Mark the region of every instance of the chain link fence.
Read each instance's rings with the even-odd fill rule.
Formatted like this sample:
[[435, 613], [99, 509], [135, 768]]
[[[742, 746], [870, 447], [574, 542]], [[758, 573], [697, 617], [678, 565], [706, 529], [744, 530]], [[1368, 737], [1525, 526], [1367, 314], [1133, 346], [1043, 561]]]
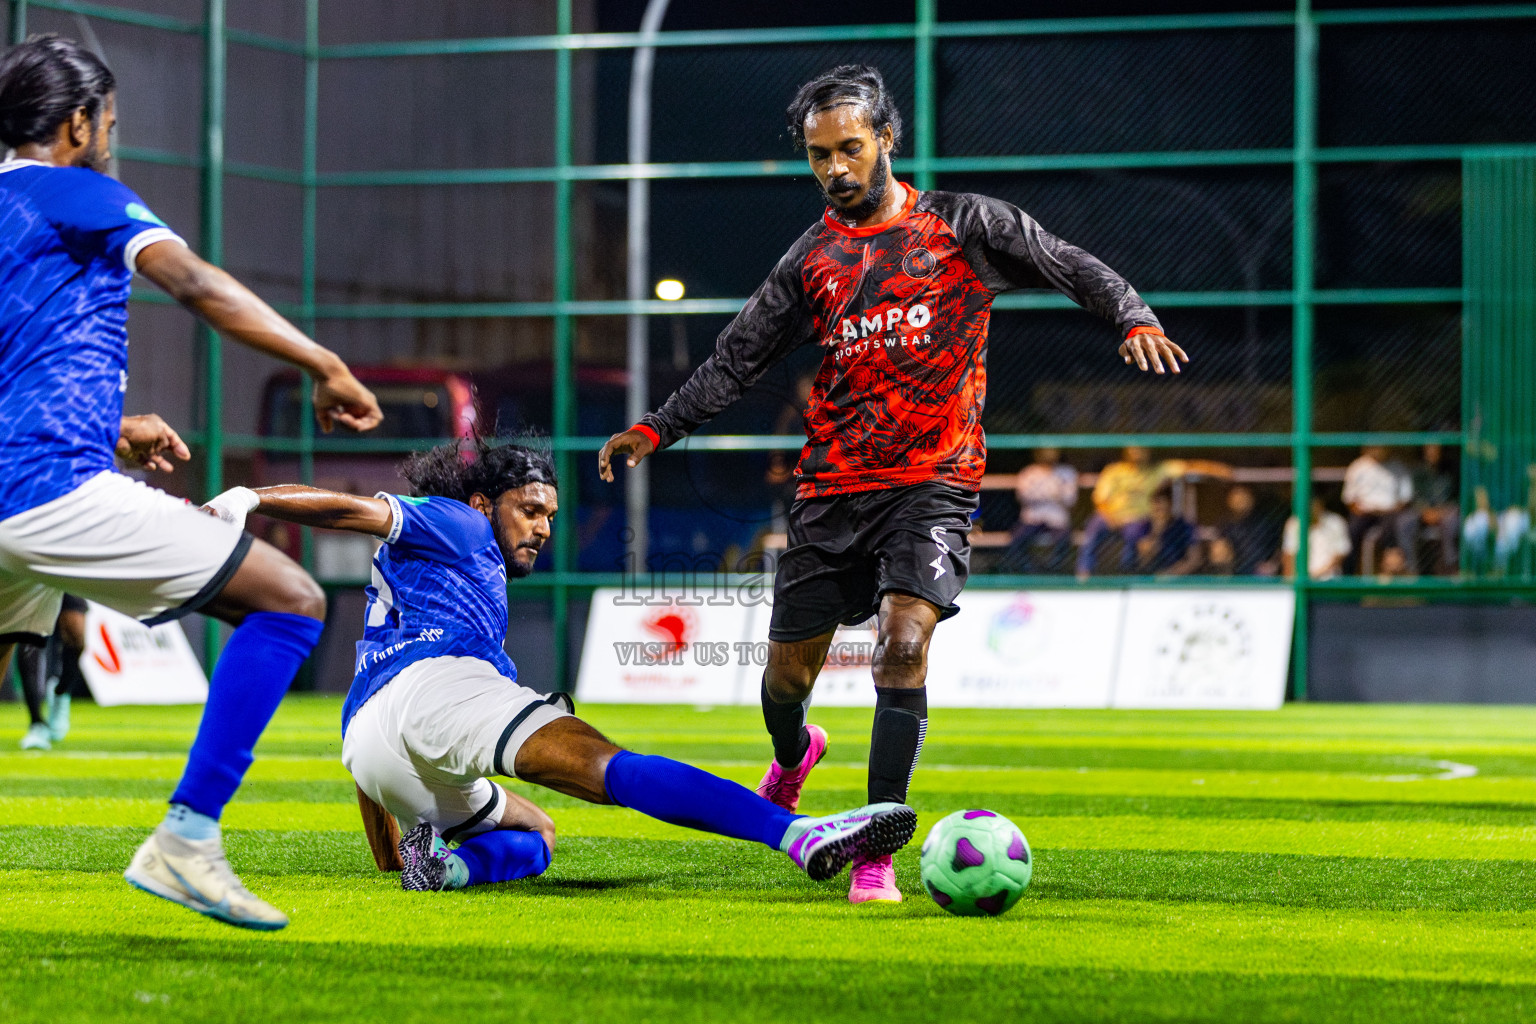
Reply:
[[[980, 525], [1002, 547], [1017, 515], [1010, 478], [1038, 447], [1059, 447], [1088, 482], [1127, 445], [1153, 445], [1157, 458], [1204, 457], [1223, 463], [1273, 511], [1297, 508], [1297, 472], [1340, 514], [1342, 473], [1363, 446], [1382, 442], [1394, 467], [1424, 469], [1424, 444], [1445, 444], [1454, 477], [1470, 413], [1462, 407], [1463, 161], [1487, 153], [1536, 153], [1536, 20], [1526, 8], [1392, 9], [1320, 3], [1315, 15], [1242, 4], [1159, 6], [1110, 1], [1030, 10], [1043, 21], [1019, 22], [1017, 5], [987, 0], [827, 7], [790, 0], [771, 11], [676, 2], [664, 27], [671, 36], [656, 51], [650, 152], [651, 277], [685, 281], [688, 298], [676, 307], [625, 302], [627, 101], [640, 2], [565, 0], [509, 5], [472, 2], [140, 0], [110, 4], [9, 0], [13, 25], [80, 37], [86, 24], [122, 83], [121, 175], [188, 239], [217, 238], [226, 265], [346, 357], [367, 367], [426, 367], [479, 387], [481, 425], [553, 433], [579, 528], [554, 554], [556, 604], [614, 565], [625, 518], [621, 490], [595, 481], [590, 446], [625, 423], [626, 314], [649, 315], [649, 402], [656, 405], [710, 352], [720, 327], [822, 208], [810, 174], [787, 140], [782, 109], [800, 82], [836, 63], [879, 65], [907, 118], [897, 175], [919, 186], [986, 193], [1020, 205], [1051, 231], [1101, 257], [1141, 290], [1194, 361], [1177, 381], [1135, 378], [1116, 360], [1113, 330], [1046, 295], [1000, 300], [992, 319], [985, 424], [995, 441]], [[783, 513], [782, 462], [818, 352], [802, 351], [775, 369], [686, 452], [654, 462], [652, 533], [661, 544], [731, 553], [770, 544]], [[270, 366], [232, 353], [219, 404], [207, 395], [207, 350], [175, 310], [138, 302], [130, 403], [187, 424], [233, 480], [262, 462]], [[1228, 481], [1181, 477], [1181, 507], [1209, 536], [1227, 517]], [[221, 118], [205, 107], [204, 55], [221, 44], [228, 61]], [[718, 434], [783, 437], [737, 453], [709, 449]], [[225, 38], [209, 39], [204, 16], [215, 9], [230, 20]], [[1072, 511], [1075, 530], [1093, 507], [1087, 486]], [[977, 568], [1012, 572], [996, 549]], [[1315, 64], [1296, 50], [1316, 33]]]

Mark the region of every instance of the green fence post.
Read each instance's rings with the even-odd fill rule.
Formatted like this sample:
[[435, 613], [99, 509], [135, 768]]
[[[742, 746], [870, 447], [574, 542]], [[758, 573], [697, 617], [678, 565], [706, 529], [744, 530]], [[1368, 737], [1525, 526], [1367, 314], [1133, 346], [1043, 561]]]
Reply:
[[1296, 604], [1294, 622], [1294, 699], [1307, 698], [1309, 608], [1308, 604], [1310, 507], [1312, 450], [1315, 203], [1316, 188], [1317, 28], [1313, 19], [1310, 0], [1297, 0], [1295, 34], [1293, 227], [1293, 436], [1292, 451], [1294, 471], [1293, 511], [1298, 527], [1298, 549], [1295, 558], [1294, 588]]
[[[1536, 464], [1536, 403], [1531, 394], [1536, 370], [1536, 189], [1536, 158], [1466, 158], [1463, 163], [1463, 407], [1462, 512], [1464, 519], [1474, 511], [1476, 490], [1485, 489], [1493, 515], [1511, 508], [1531, 506], [1531, 473]], [[1472, 551], [1463, 543], [1462, 571], [1508, 582], [1531, 580], [1530, 544], [1504, 557], [1491, 559], [1487, 550]]]
[[[556, 51], [555, 166], [560, 173], [555, 180], [554, 271], [554, 302], [553, 379], [554, 383], [552, 431], [555, 444], [553, 454], [566, 506], [574, 510], [579, 499], [571, 452], [561, 443], [574, 434], [574, 367], [573, 352], [574, 324], [567, 305], [574, 297], [572, 229], [572, 181], [568, 174], [572, 159], [572, 55], [568, 46]], [[564, 691], [572, 686], [568, 678], [569, 590], [566, 581], [572, 568], [575, 536], [570, 523], [555, 531], [554, 570], [557, 578], [551, 594], [554, 648], [554, 688]], [[572, 0], [558, 0], [557, 31], [563, 38], [572, 32]]]
[[934, 185], [933, 161], [937, 151], [936, 138], [937, 122], [934, 55], [934, 28], [937, 17], [937, 0], [916, 0], [914, 101], [915, 105], [915, 135], [914, 152], [916, 157], [915, 186], [920, 190], [932, 189]]
[[13, 45], [25, 40], [27, 32], [26, 28], [27, 16], [27, 0], [11, 0], [10, 12], [9, 40]]
[[[306, 0], [304, 67], [304, 113], [301, 200], [301, 327], [312, 338], [316, 331], [316, 230], [319, 69], [319, 0]], [[306, 408], [305, 397], [313, 383], [307, 373], [301, 373], [298, 425], [299, 435], [299, 480], [305, 484], [313, 484], [315, 421]], [[301, 531], [301, 560], [306, 569], [314, 569], [313, 530], [304, 527]]]
[[[225, 90], [226, 86], [226, 43], [225, 0], [205, 0], [204, 37], [205, 49], [201, 200], [201, 256], [214, 265], [222, 264]], [[197, 329], [205, 347], [205, 451], [207, 466], [204, 487], [210, 497], [223, 489], [222, 357], [220, 337], [201, 321]], [[203, 644], [205, 665], [211, 671], [221, 647], [220, 622], [210, 617], [205, 620]]]

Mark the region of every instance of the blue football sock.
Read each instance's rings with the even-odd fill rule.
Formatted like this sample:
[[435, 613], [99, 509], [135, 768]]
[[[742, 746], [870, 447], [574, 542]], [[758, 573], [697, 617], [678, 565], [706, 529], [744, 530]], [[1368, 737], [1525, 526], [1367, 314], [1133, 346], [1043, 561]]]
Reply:
[[790, 823], [800, 816], [782, 809], [740, 785], [665, 757], [622, 751], [611, 759], [606, 769], [605, 784], [610, 798], [616, 803], [666, 822], [743, 840], [759, 842], [777, 850]]
[[258, 612], [249, 614], [235, 631], [219, 658], [210, 681], [208, 699], [183, 776], [170, 801], [216, 820], [235, 792], [252, 761], [254, 745], [275, 712], [299, 668], [318, 641], [324, 624], [314, 619], [292, 613]]
[[496, 830], [474, 836], [460, 844], [453, 852], [465, 863], [469, 872], [468, 885], [510, 881], [543, 873], [551, 862], [550, 850], [539, 833], [509, 830]]

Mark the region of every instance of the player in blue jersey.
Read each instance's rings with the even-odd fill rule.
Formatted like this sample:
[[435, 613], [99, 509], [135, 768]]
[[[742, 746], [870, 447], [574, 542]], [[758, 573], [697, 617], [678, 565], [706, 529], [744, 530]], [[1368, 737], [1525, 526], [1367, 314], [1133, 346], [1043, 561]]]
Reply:
[[555, 830], [541, 809], [486, 778], [511, 775], [593, 803], [623, 805], [664, 821], [767, 845], [784, 852], [814, 879], [831, 878], [856, 855], [886, 856], [908, 842], [917, 822], [911, 807], [887, 802], [821, 818], [796, 816], [737, 784], [676, 761], [622, 750], [573, 714], [568, 696], [544, 695], [516, 683], [516, 669], [502, 648], [508, 630], [507, 579], [527, 576], [549, 534], [559, 500], [554, 470], [548, 458], [522, 446], [478, 444], [471, 461], [453, 444], [416, 456], [402, 468], [416, 495], [366, 498], [295, 485], [228, 491], [209, 502], [209, 509], [236, 526], [251, 512], [310, 526], [347, 530], [380, 538], [354, 680], [343, 709], [343, 760], [363, 794], [388, 810], [409, 830], [399, 845], [405, 889], [452, 889], [538, 874], [549, 864]]
[[288, 918], [244, 888], [223, 855], [218, 819], [252, 760], [252, 748], [321, 632], [326, 600], [314, 580], [278, 550], [115, 470], [115, 449], [140, 459], [173, 449], [166, 432], [141, 434], [121, 416], [127, 377], [127, 303], [134, 272], [151, 280], [225, 336], [305, 369], [315, 377], [314, 405], [322, 427], [369, 429], [382, 419], [376, 401], [334, 354], [314, 343], [226, 273], [201, 260], [127, 187], [104, 175], [115, 117], [113, 75], [99, 59], [69, 40], [38, 36], [0, 55], [0, 147], [14, 150], [15, 158], [0, 165], [0, 471], [0, 671], [8, 664], [14, 639], [50, 635], [66, 592], [104, 604], [151, 623], [199, 610], [237, 626], [211, 677], [207, 705], [167, 817], [139, 849], [124, 876], [137, 887], [229, 923], [260, 929], [281, 928]]

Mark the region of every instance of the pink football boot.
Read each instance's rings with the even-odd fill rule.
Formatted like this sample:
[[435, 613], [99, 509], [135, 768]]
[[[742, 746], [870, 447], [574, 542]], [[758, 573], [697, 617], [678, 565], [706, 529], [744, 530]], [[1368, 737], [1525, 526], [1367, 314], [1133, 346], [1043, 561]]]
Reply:
[[898, 903], [902, 902], [902, 895], [896, 884], [894, 868], [891, 855], [885, 855], [868, 859], [857, 858], [853, 861], [851, 869], [849, 899], [851, 903], [883, 902]]
[[807, 725], [810, 740], [806, 755], [795, 769], [785, 769], [775, 759], [755, 790], [757, 794], [784, 809], [793, 812], [797, 810], [803, 785], [811, 770], [825, 755], [828, 740], [826, 732], [818, 725]]

